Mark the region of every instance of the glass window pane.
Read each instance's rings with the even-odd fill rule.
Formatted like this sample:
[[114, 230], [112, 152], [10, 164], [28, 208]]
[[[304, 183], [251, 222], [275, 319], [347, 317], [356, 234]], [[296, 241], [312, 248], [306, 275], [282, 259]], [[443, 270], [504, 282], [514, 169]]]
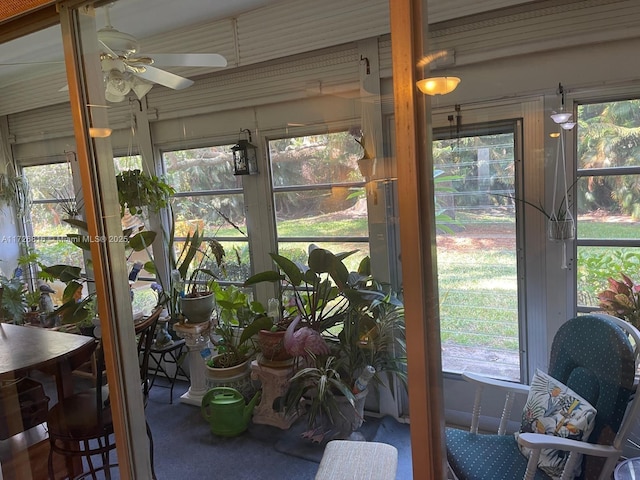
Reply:
[[75, 246], [72, 242], [66, 239], [46, 240], [40, 239], [34, 243], [34, 250], [38, 253], [40, 262], [47, 266], [62, 264], [70, 265], [79, 267], [84, 270], [84, 263], [82, 251], [79, 247]]
[[68, 216], [62, 209], [59, 203], [34, 203], [31, 209], [31, 220], [34, 236], [51, 237], [63, 237], [68, 233], [77, 233], [77, 228], [73, 227], [64, 221]]
[[618, 239], [639, 238], [640, 216], [640, 175], [616, 175], [614, 176], [598, 176], [580, 177], [577, 184], [578, 190], [578, 213], [577, 232], [579, 238], [604, 239]]
[[[67, 162], [33, 166], [23, 168], [23, 173], [27, 178], [32, 191], [33, 201], [72, 198], [76, 197], [72, 182], [72, 176], [70, 166]], [[55, 182], [51, 182], [54, 177]]]
[[[187, 278], [195, 268], [206, 268], [211, 270], [220, 282], [244, 282], [251, 275], [249, 250], [247, 241], [222, 241], [221, 243], [225, 252], [225, 259], [223, 264], [220, 268], [213, 259], [202, 254], [197, 254], [192, 262]], [[184, 242], [174, 241], [175, 249], [175, 254], [177, 258], [184, 247]], [[208, 281], [209, 277], [203, 277], [203, 281]]]
[[577, 293], [579, 305], [597, 307], [599, 303], [597, 294], [607, 288], [607, 278], [612, 277], [619, 280], [621, 271], [636, 281], [640, 270], [640, 248], [630, 247], [595, 247], [579, 246], [577, 250], [578, 257], [577, 268]]
[[580, 105], [578, 109], [577, 143], [578, 147], [578, 169], [601, 168], [632, 166], [640, 166], [640, 143], [638, 139], [638, 127], [640, 127], [640, 99], [623, 101]]
[[134, 170], [142, 170], [142, 157], [139, 155], [130, 156], [114, 157], [114, 167], [117, 174], [123, 171]]
[[279, 237], [344, 236], [351, 236], [368, 237], [367, 205], [363, 187], [352, 188], [340, 186], [325, 189], [289, 192], [278, 192], [273, 194], [276, 207], [276, 218]]
[[232, 145], [222, 145], [203, 148], [165, 152], [163, 154], [167, 175], [167, 182], [178, 192], [189, 192], [232, 189], [242, 188], [241, 176], [233, 175], [233, 158], [231, 149]]
[[284, 186], [330, 184], [357, 182], [362, 182], [364, 179], [358, 168], [358, 159], [362, 158], [363, 154], [362, 148], [348, 131], [318, 135], [313, 135], [272, 140], [269, 143], [269, 153], [271, 162], [273, 185], [277, 187]]
[[196, 225], [206, 236], [225, 237], [237, 237], [246, 238], [247, 233], [243, 194], [226, 194], [217, 196], [207, 195], [180, 197], [174, 198], [172, 204], [176, 222], [176, 236], [184, 236], [178, 232], [182, 229], [185, 232]]
[[[343, 262], [349, 271], [357, 271], [359, 263], [366, 257], [370, 255], [369, 246], [368, 242], [313, 242], [316, 246], [330, 251], [335, 254], [345, 252], [356, 251], [353, 254], [345, 258]], [[278, 242], [278, 251], [279, 254], [301, 264], [306, 265], [308, 260], [308, 255], [309, 243], [305, 242]]]
[[442, 358], [444, 371], [460, 373], [466, 370], [512, 380], [520, 380], [517, 253], [514, 191], [514, 135], [505, 134], [470, 136], [433, 142], [437, 240], [438, 275], [441, 330], [443, 350]]

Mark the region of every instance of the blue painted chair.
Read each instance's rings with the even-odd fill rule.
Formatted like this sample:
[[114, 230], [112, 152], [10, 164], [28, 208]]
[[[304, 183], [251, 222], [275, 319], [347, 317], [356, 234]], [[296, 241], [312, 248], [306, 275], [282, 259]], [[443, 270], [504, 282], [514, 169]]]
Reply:
[[[575, 478], [572, 472], [577, 463], [582, 461], [582, 475], [578, 478], [609, 480], [613, 470], [622, 453], [622, 448], [630, 432], [634, 420], [640, 412], [639, 395], [633, 395], [635, 388], [634, 382], [639, 360], [640, 332], [625, 321], [603, 314], [591, 314], [573, 318], [561, 326], [553, 340], [548, 374], [561, 382], [590, 403], [597, 411], [594, 428], [587, 441], [579, 441], [538, 433], [521, 433], [517, 439], [506, 431], [516, 395], [529, 395], [529, 386], [491, 379], [472, 374], [463, 374], [463, 378], [477, 386], [470, 431], [452, 428], [446, 428], [447, 455], [450, 470], [458, 480], [512, 480], [517, 479], [538, 480], [551, 478], [537, 467], [541, 449], [556, 449], [566, 453], [567, 459], [561, 479], [568, 480]], [[478, 428], [482, 393], [485, 388], [495, 388], [507, 394], [497, 434], [480, 434]], [[520, 451], [518, 443], [532, 450], [527, 459]]]

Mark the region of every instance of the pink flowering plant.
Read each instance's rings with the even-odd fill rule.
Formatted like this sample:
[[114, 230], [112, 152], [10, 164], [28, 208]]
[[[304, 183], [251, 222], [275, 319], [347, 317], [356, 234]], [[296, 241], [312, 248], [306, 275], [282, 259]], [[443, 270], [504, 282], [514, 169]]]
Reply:
[[622, 318], [636, 327], [640, 329], [640, 284], [636, 284], [630, 277], [621, 272], [622, 281], [612, 278], [608, 278], [608, 288], [597, 295], [600, 302], [599, 306], [608, 313], [617, 317]]

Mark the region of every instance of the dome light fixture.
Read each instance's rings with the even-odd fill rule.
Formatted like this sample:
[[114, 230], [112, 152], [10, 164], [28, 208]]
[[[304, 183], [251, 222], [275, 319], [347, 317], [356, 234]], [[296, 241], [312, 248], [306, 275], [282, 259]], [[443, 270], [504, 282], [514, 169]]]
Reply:
[[572, 122], [572, 113], [565, 111], [565, 94], [564, 89], [561, 83], [559, 84], [557, 92], [561, 97], [561, 108], [559, 112], [554, 111], [549, 117], [564, 130], [570, 130], [576, 126], [576, 122]]
[[416, 84], [419, 90], [425, 94], [434, 96], [435, 95], [444, 95], [453, 92], [461, 81], [459, 77], [449, 76], [443, 76], [441, 77], [429, 77], [418, 81]]

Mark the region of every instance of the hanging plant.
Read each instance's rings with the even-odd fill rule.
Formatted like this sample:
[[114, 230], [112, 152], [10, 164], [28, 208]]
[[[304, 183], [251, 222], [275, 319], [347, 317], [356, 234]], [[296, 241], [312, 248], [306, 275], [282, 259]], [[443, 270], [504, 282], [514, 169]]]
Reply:
[[121, 215], [124, 215], [127, 208], [132, 215], [143, 212], [141, 207], [147, 206], [155, 212], [168, 206], [170, 197], [175, 193], [174, 189], [160, 178], [154, 175], [151, 176], [138, 169], [133, 170], [126, 170], [116, 175], [119, 203], [121, 207]]
[[10, 175], [6, 174], [0, 174], [0, 201], [15, 207], [17, 217], [25, 216], [30, 210], [32, 203], [32, 196], [30, 187], [27, 178], [23, 176]]
[[50, 193], [57, 200], [59, 208], [61, 209], [64, 214], [66, 219], [75, 219], [80, 217], [83, 205], [82, 201], [78, 199], [79, 195], [77, 194], [73, 194], [65, 187], [57, 189], [55, 189]]

